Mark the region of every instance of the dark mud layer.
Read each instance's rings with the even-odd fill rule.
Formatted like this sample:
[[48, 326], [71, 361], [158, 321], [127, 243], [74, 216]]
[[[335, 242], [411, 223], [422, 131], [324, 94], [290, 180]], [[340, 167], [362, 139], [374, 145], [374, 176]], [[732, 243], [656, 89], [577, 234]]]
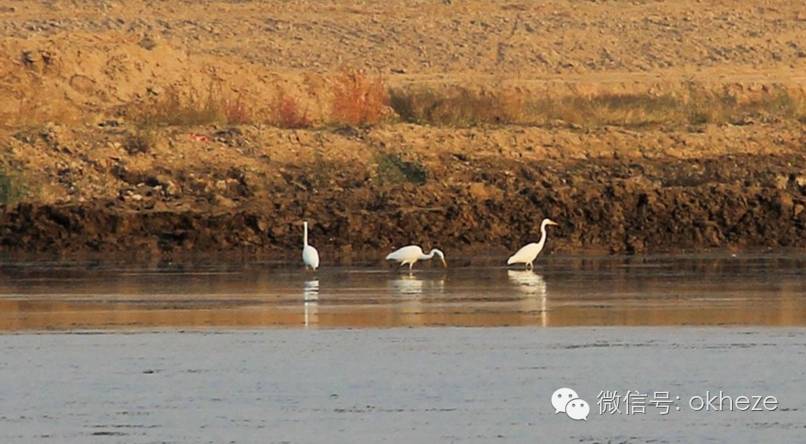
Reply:
[[240, 252], [261, 253], [296, 252], [301, 242], [301, 219], [312, 221], [312, 239], [328, 262], [343, 261], [360, 254], [381, 254], [390, 248], [414, 242], [430, 247], [435, 245], [453, 253], [510, 250], [539, 237], [539, 221], [547, 216], [561, 223], [551, 234], [548, 252], [597, 251], [615, 253], [642, 253], [710, 248], [748, 249], [770, 247], [806, 248], [806, 157], [802, 155], [729, 155], [699, 160], [671, 158], [525, 161], [466, 157], [448, 153], [424, 167], [413, 164], [392, 165], [397, 175], [373, 175], [362, 163], [320, 163], [284, 170], [282, 180], [255, 194], [246, 180], [226, 189], [225, 206], [211, 194], [203, 204], [175, 209], [163, 205], [164, 193], [144, 193], [135, 205], [123, 198], [64, 205], [20, 205], [0, 213], [0, 244], [4, 252], [78, 252], [173, 254], [184, 252]]

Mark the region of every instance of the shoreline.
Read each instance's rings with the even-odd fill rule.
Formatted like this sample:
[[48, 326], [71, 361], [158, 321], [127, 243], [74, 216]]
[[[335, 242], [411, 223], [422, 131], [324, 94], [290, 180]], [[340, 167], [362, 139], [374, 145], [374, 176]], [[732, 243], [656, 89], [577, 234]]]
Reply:
[[315, 327], [276, 325], [278, 326], [245, 326], [241, 328], [230, 326], [155, 328], [150, 327], [121, 329], [116, 327], [81, 330], [83, 329], [0, 330], [0, 337], [27, 336], [52, 336], [64, 335], [87, 336], [99, 336], [176, 335], [214, 335], [269, 334], [273, 332], [289, 332], [314, 334], [331, 332], [335, 333], [356, 332], [402, 332], [414, 330], [494, 330], [498, 329], [513, 330], [547, 331], [552, 330], [587, 330], [594, 331], [605, 330], [611, 332], [619, 330], [647, 331], [666, 331], [670, 333], [692, 330], [732, 332], [740, 331], [777, 333], [789, 331], [806, 332], [806, 324], [759, 325], [755, 324], [729, 324], [707, 325], [696, 324], [686, 325], [671, 324], [669, 325], [550, 325], [546, 326], [536, 325], [490, 325], [486, 326], [470, 325], [374, 326], [370, 327], [358, 326], [319, 326]]

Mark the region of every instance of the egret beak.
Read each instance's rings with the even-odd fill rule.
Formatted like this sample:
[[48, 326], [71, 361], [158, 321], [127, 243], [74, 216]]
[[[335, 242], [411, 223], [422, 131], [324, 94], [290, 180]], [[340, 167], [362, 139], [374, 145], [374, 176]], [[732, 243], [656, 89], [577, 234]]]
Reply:
[[559, 224], [553, 221], [549, 220], [548, 220], [546, 224], [549, 225], [551, 225], [558, 226]]
[[443, 258], [441, 258], [444, 268], [447, 268], [447, 263], [445, 259]]

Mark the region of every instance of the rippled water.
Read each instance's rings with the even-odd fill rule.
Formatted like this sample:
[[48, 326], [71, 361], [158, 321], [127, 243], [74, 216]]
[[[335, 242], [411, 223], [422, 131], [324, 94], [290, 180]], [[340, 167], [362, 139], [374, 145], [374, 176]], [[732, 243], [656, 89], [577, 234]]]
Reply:
[[367, 327], [444, 325], [467, 326], [533, 325], [538, 326], [612, 325], [806, 325], [806, 256], [758, 256], [754, 257], [700, 257], [602, 258], [549, 257], [533, 272], [494, 266], [462, 266], [443, 269], [420, 263], [413, 273], [375, 266], [324, 268], [316, 272], [304, 272], [301, 267], [264, 263], [132, 267], [95, 263], [72, 264], [56, 263], [7, 263], [0, 266], [0, 330], [185, 327]]

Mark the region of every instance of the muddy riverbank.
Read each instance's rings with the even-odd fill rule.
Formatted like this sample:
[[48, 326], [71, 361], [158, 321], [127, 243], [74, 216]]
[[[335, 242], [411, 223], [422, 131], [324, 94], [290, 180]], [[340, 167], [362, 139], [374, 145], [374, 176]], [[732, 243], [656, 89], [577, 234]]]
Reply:
[[146, 154], [125, 152], [126, 131], [49, 128], [33, 133], [16, 133], [5, 161], [32, 172], [25, 180], [41, 188], [35, 197], [4, 208], [0, 216], [0, 248], [7, 253], [138, 253], [168, 255], [186, 252], [242, 252], [275, 255], [299, 247], [303, 218], [312, 222], [312, 238], [327, 262], [340, 262], [356, 256], [367, 257], [412, 242], [462, 253], [509, 250], [539, 237], [539, 221], [546, 216], [560, 222], [549, 243], [548, 252], [646, 253], [683, 250], [806, 247], [806, 153], [801, 126], [780, 124], [681, 131], [604, 129], [589, 130], [506, 127], [457, 130], [396, 125], [364, 130], [284, 130], [252, 128], [200, 128], [191, 132], [164, 131]]

